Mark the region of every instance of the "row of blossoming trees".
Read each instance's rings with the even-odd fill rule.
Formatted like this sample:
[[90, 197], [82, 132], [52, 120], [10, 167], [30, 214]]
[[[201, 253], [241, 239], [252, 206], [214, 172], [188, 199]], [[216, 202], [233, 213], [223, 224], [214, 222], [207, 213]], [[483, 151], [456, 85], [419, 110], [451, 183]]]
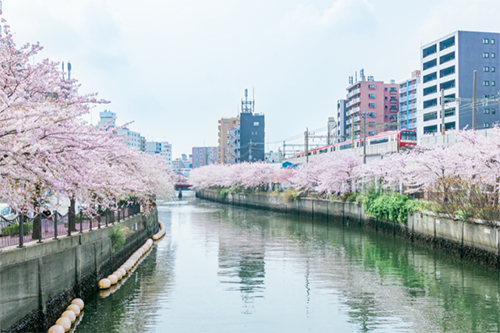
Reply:
[[270, 184], [286, 184], [296, 190], [301, 196], [315, 193], [328, 198], [333, 195], [359, 191], [369, 188], [380, 190], [402, 191], [407, 194], [418, 193], [429, 202], [433, 203], [432, 208], [451, 217], [459, 216], [466, 219], [479, 218], [486, 220], [498, 219], [499, 205], [500, 153], [500, 129], [496, 128], [490, 130], [487, 137], [478, 134], [474, 131], [456, 131], [457, 144], [414, 149], [386, 156], [382, 159], [364, 164], [362, 157], [350, 155], [325, 155], [295, 169], [277, 169], [270, 165], [264, 164], [210, 165], [192, 171], [190, 181], [196, 189], [218, 188], [247, 189], [267, 188]]
[[15, 44], [8, 26], [4, 25], [0, 43], [0, 198], [20, 213], [38, 212], [40, 204], [51, 196], [71, 198], [72, 207], [77, 200], [88, 214], [94, 214], [96, 207], [117, 209], [117, 202], [132, 197], [148, 206], [157, 195], [167, 195], [173, 191], [173, 178], [165, 162], [161, 159], [129, 148], [122, 142], [126, 139], [116, 134], [115, 129], [94, 128], [81, 118], [95, 105], [106, 101], [98, 100], [95, 94], [78, 94], [79, 85], [75, 80], [67, 81], [63, 80], [57, 64], [48, 60], [33, 64], [30, 59], [42, 49], [40, 45], [26, 45], [19, 47]]

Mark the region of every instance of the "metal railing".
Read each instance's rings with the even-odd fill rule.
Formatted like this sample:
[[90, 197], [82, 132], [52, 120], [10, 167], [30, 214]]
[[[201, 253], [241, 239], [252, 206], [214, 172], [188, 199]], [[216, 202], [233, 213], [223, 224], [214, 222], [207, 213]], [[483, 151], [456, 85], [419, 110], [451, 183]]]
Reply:
[[114, 210], [106, 209], [91, 217], [84, 215], [81, 210], [70, 219], [70, 210], [67, 214], [63, 215], [56, 211], [53, 213], [39, 213], [33, 217], [29, 217], [25, 215], [18, 215], [10, 220], [0, 215], [0, 249], [9, 246], [14, 246], [23, 247], [25, 243], [34, 241], [43, 242], [44, 239], [57, 238], [63, 236], [70, 236], [76, 233], [82, 233], [86, 230], [100, 229], [103, 226], [107, 226], [116, 222], [118, 223], [122, 220], [129, 217], [140, 213], [140, 203], [133, 202]]

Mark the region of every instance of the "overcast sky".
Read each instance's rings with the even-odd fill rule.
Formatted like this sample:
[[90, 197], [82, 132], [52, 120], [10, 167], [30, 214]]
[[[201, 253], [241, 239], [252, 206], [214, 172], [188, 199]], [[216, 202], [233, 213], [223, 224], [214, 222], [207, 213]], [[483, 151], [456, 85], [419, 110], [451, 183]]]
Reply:
[[[15, 35], [16, 44], [39, 41], [45, 48], [36, 61], [46, 57], [56, 61], [72, 61], [72, 75], [83, 84], [82, 92], [98, 92], [100, 97], [109, 100], [112, 104], [95, 108], [91, 119], [96, 123], [99, 111], [110, 109], [118, 115], [117, 124], [134, 121], [130, 128], [155, 141], [170, 141], [173, 145], [173, 156], [191, 152], [192, 146], [217, 145], [217, 119], [236, 115], [245, 88], [255, 89], [256, 111], [266, 115], [266, 142], [279, 142], [309, 129], [326, 127], [328, 117], [334, 115], [337, 100], [345, 97], [349, 77], [364, 67], [366, 75], [374, 75], [376, 80], [405, 80], [419, 65], [419, 46], [457, 30], [491, 31], [499, 32], [500, 1], [496, 0], [278, 0], [119, 0], [3, 0], [3, 14]], [[267, 149], [277, 149], [277, 144], [268, 144]]]

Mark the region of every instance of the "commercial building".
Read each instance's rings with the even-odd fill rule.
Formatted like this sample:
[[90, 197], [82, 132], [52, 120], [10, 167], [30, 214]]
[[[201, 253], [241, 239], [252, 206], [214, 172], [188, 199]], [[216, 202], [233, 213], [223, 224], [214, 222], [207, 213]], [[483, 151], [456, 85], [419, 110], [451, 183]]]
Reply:
[[422, 97], [421, 70], [417, 70], [412, 73], [410, 78], [399, 83], [399, 129], [410, 129], [415, 130], [417, 126], [417, 109], [422, 107]]
[[398, 86], [393, 79], [389, 84], [379, 81], [375, 81], [373, 76], [365, 77], [363, 69], [360, 72], [360, 80], [354, 80], [350, 77], [350, 84], [347, 88], [347, 115], [346, 130], [347, 140], [361, 138], [363, 133], [364, 116], [366, 119], [366, 126], [365, 131], [367, 136], [371, 136], [385, 131], [397, 129], [397, 117], [399, 109], [399, 101]]
[[219, 122], [218, 129], [219, 129], [218, 136], [219, 136], [218, 141], [218, 160], [220, 164], [224, 164], [231, 163], [229, 164], [239, 163], [239, 127], [240, 121], [238, 116], [234, 118], [223, 118], [218, 121]]
[[194, 169], [203, 166], [217, 163], [218, 161], [219, 152], [218, 147], [192, 147], [192, 168]]
[[245, 98], [241, 103], [241, 112], [237, 118], [222, 118], [219, 122], [219, 163], [224, 164], [228, 163], [231, 164], [243, 162], [256, 162], [265, 160], [265, 116], [255, 112], [255, 101], [248, 101], [248, 92], [245, 88]]
[[441, 101], [441, 90], [444, 90], [445, 100], [445, 130], [456, 129], [472, 128], [473, 71], [477, 70], [477, 98], [483, 102], [477, 104], [476, 129], [488, 128], [499, 122], [500, 116], [497, 105], [488, 105], [487, 100], [499, 93], [498, 85], [500, 81], [500, 44], [500, 34], [488, 32], [457, 31], [422, 46], [420, 52], [423, 94], [422, 108], [417, 117], [417, 136], [430, 135], [442, 132]]

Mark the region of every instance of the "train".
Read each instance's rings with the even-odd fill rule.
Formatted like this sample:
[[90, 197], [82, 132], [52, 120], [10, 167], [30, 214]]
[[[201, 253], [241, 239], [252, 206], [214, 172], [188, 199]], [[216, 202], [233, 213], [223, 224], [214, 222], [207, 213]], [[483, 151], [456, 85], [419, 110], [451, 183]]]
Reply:
[[[374, 136], [366, 137], [366, 146], [368, 147], [393, 142], [397, 142], [398, 149], [412, 147], [417, 145], [417, 135], [415, 131], [411, 130], [399, 130], [397, 131], [392, 131], [380, 133]], [[351, 141], [345, 141], [345, 142], [333, 144], [307, 151], [309, 156], [317, 155], [327, 153], [341, 152], [352, 148], [353, 142]], [[362, 148], [365, 140], [364, 138], [354, 140], [354, 149], [355, 148]], [[306, 151], [292, 156], [287, 160], [292, 161], [306, 156]]]

